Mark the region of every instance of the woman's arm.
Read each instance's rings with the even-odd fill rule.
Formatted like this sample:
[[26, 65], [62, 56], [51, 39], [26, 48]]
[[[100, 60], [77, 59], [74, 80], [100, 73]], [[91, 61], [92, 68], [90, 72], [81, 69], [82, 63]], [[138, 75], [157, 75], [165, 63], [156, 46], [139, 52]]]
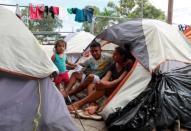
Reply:
[[125, 71], [124, 71], [118, 79], [111, 81], [109, 81], [108, 86], [105, 88], [112, 88], [119, 84], [127, 74], [129, 72]]
[[107, 72], [101, 80], [104, 81], [109, 81], [111, 77], [112, 72], [111, 71], [107, 71]]
[[103, 79], [98, 83], [97, 82], [96, 89], [101, 90], [109, 88], [112, 88], [118, 85], [123, 79], [126, 75], [127, 73], [127, 71], [124, 71], [118, 79], [111, 81]]

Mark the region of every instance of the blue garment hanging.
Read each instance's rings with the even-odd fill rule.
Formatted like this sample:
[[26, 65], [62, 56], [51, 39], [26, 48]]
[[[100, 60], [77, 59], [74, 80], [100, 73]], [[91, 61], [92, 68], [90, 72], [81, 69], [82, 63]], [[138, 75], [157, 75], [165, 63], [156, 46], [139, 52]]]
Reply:
[[93, 8], [86, 8], [85, 10], [84, 8], [84, 13], [85, 21], [89, 22], [87, 23], [92, 23], [93, 14], [94, 10]]

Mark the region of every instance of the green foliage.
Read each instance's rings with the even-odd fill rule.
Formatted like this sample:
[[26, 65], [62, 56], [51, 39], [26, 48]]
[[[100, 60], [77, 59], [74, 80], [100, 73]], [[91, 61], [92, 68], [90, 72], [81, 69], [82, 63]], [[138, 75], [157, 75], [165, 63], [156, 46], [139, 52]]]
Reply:
[[56, 17], [54, 19], [50, 16], [47, 16], [49, 17], [42, 19], [44, 20], [36, 21], [31, 21], [30, 19], [29, 24], [29, 29], [32, 31], [54, 31], [59, 28], [62, 28], [62, 20], [61, 20]]
[[[165, 20], [165, 17], [164, 12], [150, 4], [148, 0], [121, 0], [118, 2], [120, 3], [116, 5], [112, 2], [109, 2], [102, 12], [100, 11], [96, 12], [95, 16], [105, 16], [105, 18], [101, 17], [97, 17], [95, 20], [94, 27], [94, 34], [96, 34], [96, 35], [100, 33], [105, 29], [110, 26], [114, 24], [119, 23], [125, 20], [129, 19], [142, 18], [157, 19], [161, 20]], [[87, 26], [87, 23], [82, 25], [85, 31], [90, 31], [90, 26], [91, 25]], [[100, 8], [95, 7], [97, 11]]]
[[26, 20], [24, 20], [24, 23], [28, 26], [31, 31], [55, 31], [57, 29], [62, 28], [62, 20], [61, 20], [56, 17], [55, 18], [54, 20], [50, 15], [46, 16], [48, 17], [41, 20], [35, 21], [27, 19], [28, 15], [28, 8], [24, 8], [26, 9], [21, 10], [22, 14]]
[[[58, 29], [62, 28], [62, 20], [61, 20], [56, 17], [54, 19], [49, 15], [43, 19], [42, 20], [38, 20], [34, 21], [35, 20], [29, 20], [28, 15], [28, 8], [25, 8], [21, 10], [23, 18], [23, 22], [24, 22], [27, 27], [28, 25], [29, 30], [33, 31], [31, 32], [49, 31], [54, 31]], [[46, 34], [36, 35], [36, 37], [39, 41], [41, 43], [47, 39], [57, 39], [61, 37], [60, 34], [56, 34], [52, 35], [48, 34], [44, 33]]]

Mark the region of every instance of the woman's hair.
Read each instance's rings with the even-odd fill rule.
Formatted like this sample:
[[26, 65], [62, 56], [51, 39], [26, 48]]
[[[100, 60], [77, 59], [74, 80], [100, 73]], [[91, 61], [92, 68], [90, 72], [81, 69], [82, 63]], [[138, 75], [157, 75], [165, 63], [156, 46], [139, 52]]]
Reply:
[[56, 49], [59, 43], [64, 43], [65, 47], [66, 50], [67, 46], [67, 43], [62, 39], [60, 39], [56, 41], [55, 44], [54, 48]]
[[116, 47], [115, 50], [115, 51], [119, 53], [122, 58], [123, 61], [126, 61], [128, 57], [127, 54], [126, 50], [124, 48], [120, 47]]

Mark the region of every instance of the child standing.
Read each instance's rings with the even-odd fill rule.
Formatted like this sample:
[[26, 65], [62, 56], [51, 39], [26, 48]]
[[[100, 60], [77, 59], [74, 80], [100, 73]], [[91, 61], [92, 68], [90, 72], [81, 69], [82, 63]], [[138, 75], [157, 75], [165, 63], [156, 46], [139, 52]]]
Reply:
[[64, 53], [66, 49], [67, 44], [66, 43], [64, 40], [60, 39], [55, 42], [55, 47], [54, 45], [55, 52], [51, 59], [52, 59], [52, 60], [57, 67], [59, 71], [59, 75], [57, 75], [54, 79], [55, 84], [58, 88], [60, 91], [60, 85], [62, 81], [64, 82], [64, 86], [66, 86], [67, 85], [69, 81], [69, 77], [68, 73], [67, 68], [72, 69], [74, 69], [76, 65], [69, 62], [68, 61], [66, 57], [66, 54]]

